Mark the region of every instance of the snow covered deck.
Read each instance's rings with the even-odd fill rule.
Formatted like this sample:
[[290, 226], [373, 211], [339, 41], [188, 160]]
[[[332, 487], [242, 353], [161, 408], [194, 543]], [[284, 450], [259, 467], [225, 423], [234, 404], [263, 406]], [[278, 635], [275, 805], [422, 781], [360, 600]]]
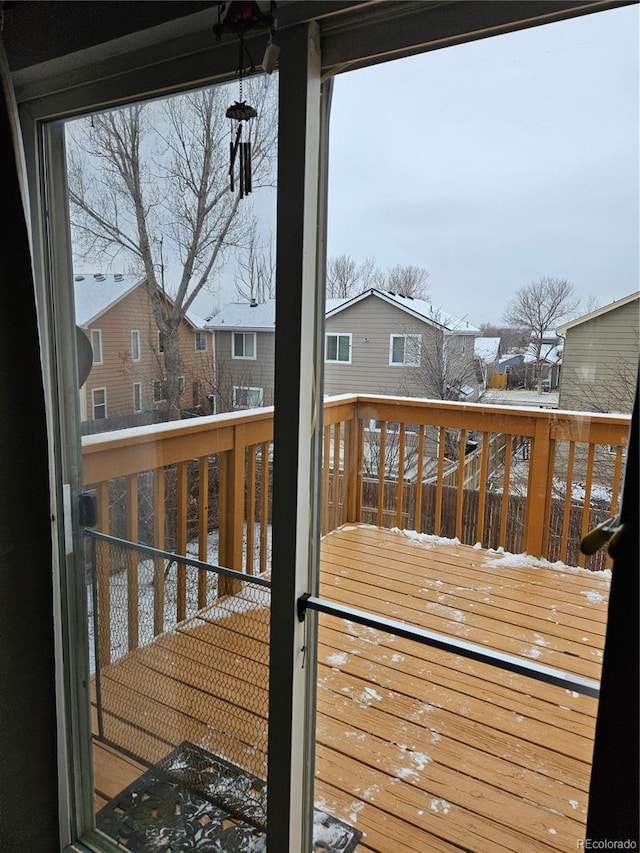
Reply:
[[[577, 849], [577, 839], [583, 839], [596, 708], [596, 700], [328, 616], [319, 615], [316, 804], [365, 833], [357, 850], [394, 851], [541, 851]], [[587, 678], [599, 679], [605, 629], [609, 576], [480, 549], [423, 536], [359, 525], [343, 527], [322, 539], [320, 595], [335, 601], [517, 655]], [[248, 614], [257, 626], [268, 620], [267, 608], [227, 615], [222, 621], [203, 614], [106, 668], [102, 673], [103, 701], [111, 710], [110, 739], [140, 746], [138, 752], [156, 761], [184, 737], [260, 774], [265, 719], [268, 651], [266, 644], [233, 631]], [[141, 774], [143, 766], [95, 742], [96, 800], [98, 807]], [[247, 731], [256, 731], [256, 751], [237, 732], [223, 735], [240, 713]], [[228, 673], [214, 671], [231, 637], [234, 654], [227, 655]]]

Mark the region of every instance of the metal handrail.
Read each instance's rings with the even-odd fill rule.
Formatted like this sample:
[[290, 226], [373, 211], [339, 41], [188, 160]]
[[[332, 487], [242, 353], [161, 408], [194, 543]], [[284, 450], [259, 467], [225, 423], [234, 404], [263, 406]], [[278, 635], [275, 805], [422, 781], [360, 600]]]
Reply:
[[237, 580], [248, 581], [255, 585], [270, 589], [271, 581], [260, 576], [249, 575], [246, 573], [208, 563], [189, 556], [179, 554], [123, 539], [88, 528], [84, 533], [89, 537], [125, 548], [137, 551], [152, 557], [156, 557], [182, 564]]
[[520, 658], [516, 656], [485, 648], [479, 645], [366, 612], [344, 605], [328, 601], [305, 593], [297, 600], [298, 619], [304, 622], [306, 610], [312, 610], [352, 621], [358, 624], [375, 629], [434, 648], [453, 653], [465, 658], [490, 665], [506, 671], [527, 676], [540, 681], [595, 698], [599, 698], [600, 686], [596, 681], [569, 674], [557, 669]]

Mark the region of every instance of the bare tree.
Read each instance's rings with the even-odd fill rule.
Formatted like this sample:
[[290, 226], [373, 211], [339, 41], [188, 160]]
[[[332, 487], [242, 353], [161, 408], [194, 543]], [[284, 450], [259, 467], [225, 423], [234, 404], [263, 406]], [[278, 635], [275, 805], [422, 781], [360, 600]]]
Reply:
[[480, 327], [483, 336], [488, 337], [499, 337], [502, 351], [506, 353], [515, 350], [521, 350], [525, 348], [530, 338], [530, 333], [518, 328], [503, 327], [488, 323], [483, 323]]
[[258, 235], [257, 224], [254, 220], [251, 228], [248, 243], [246, 250], [239, 253], [238, 260], [238, 269], [235, 276], [235, 288], [239, 297], [251, 303], [262, 303], [275, 296], [275, 261], [272, 240], [261, 242]]
[[504, 313], [504, 318], [506, 322], [531, 331], [535, 355], [535, 376], [539, 393], [542, 385], [541, 356], [545, 331], [552, 328], [562, 319], [570, 315], [576, 308], [579, 301], [573, 284], [563, 278], [543, 277], [522, 287], [508, 305]]
[[397, 293], [402, 296], [416, 298], [425, 300], [429, 299], [429, 289], [426, 284], [429, 274], [424, 268], [411, 265], [395, 265], [389, 269], [384, 277], [384, 285], [387, 290]]
[[[225, 115], [230, 99], [229, 88], [222, 86], [185, 94], [157, 103], [141, 104], [92, 116], [90, 124], [76, 124], [69, 136], [68, 178], [74, 248], [86, 257], [103, 257], [108, 265], [122, 255], [129, 271], [144, 275], [149, 289], [155, 320], [163, 342], [168, 419], [180, 417], [180, 362], [179, 333], [181, 322], [199, 292], [208, 285], [228, 247], [240, 245], [247, 239], [247, 219], [239, 205], [239, 194], [229, 191], [229, 122]], [[249, 98], [259, 113], [250, 127], [254, 189], [270, 180], [276, 141], [273, 92], [268, 83], [263, 86], [248, 82]], [[180, 274], [168, 285], [164, 276], [166, 255], [177, 263]]]
[[356, 262], [350, 255], [344, 253], [328, 259], [326, 275], [326, 291], [327, 297], [334, 298], [348, 298], [357, 294], [359, 281], [358, 266]]

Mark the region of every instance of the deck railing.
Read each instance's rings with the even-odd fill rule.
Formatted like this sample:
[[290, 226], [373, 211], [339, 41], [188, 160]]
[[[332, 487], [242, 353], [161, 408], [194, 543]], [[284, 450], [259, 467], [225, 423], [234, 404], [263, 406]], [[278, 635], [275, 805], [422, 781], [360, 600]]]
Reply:
[[[630, 417], [362, 395], [347, 395], [325, 400], [324, 413], [321, 525], [323, 534], [345, 523], [364, 522], [456, 538], [463, 542], [513, 551], [598, 570], [607, 564], [603, 553], [587, 559], [579, 551], [579, 541], [594, 524], [618, 511]], [[270, 571], [271, 481], [273, 450], [273, 408], [265, 408], [88, 436], [83, 439], [84, 483], [98, 494], [98, 531], [255, 575]], [[186, 609], [179, 576], [175, 620], [185, 619]], [[156, 632], [163, 630], [158, 606]]]

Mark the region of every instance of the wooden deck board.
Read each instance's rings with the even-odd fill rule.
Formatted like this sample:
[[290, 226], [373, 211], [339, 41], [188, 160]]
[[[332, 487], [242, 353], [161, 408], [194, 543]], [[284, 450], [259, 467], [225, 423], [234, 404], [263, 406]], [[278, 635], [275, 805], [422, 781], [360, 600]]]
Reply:
[[[365, 832], [359, 848], [380, 853], [471, 850], [480, 853], [495, 851], [556, 851], [573, 849], [583, 836], [597, 700], [323, 614], [319, 618], [316, 783], [316, 803]], [[332, 600], [535, 660], [581, 676], [599, 678], [610, 575], [568, 570], [440, 541], [434, 542], [362, 525], [339, 530], [322, 539], [320, 594]], [[227, 612], [213, 606], [102, 671], [105, 728], [111, 741], [139, 744], [148, 762], [156, 761], [182, 739], [189, 739], [261, 776], [264, 772], [268, 675], [268, 609], [235, 614], [232, 601]], [[130, 782], [141, 766], [96, 744], [96, 805]]]

